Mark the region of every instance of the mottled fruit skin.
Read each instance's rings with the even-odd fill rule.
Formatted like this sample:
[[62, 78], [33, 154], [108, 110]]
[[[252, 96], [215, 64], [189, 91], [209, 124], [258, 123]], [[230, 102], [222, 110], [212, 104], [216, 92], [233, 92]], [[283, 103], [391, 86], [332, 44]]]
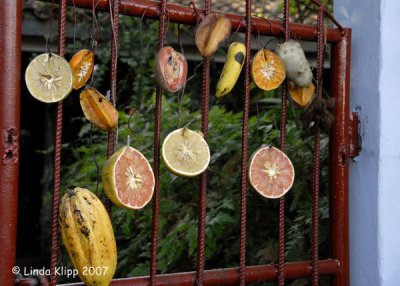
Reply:
[[221, 75], [216, 88], [216, 95], [218, 98], [223, 96], [227, 94], [232, 90], [236, 83], [238, 79], [242, 69], [245, 59], [246, 52], [246, 48], [244, 44], [237, 42], [233, 42], [229, 47], [226, 61], [223, 68]]
[[282, 60], [285, 66], [286, 70], [287, 78], [294, 82], [296, 84], [301, 87], [306, 87], [310, 85], [313, 77], [311, 69], [305, 56], [304, 50], [302, 48], [299, 42], [292, 40], [288, 40], [290, 41], [285, 42], [277, 47], [276, 51], [279, 56]]
[[117, 250], [113, 230], [109, 216], [105, 208], [99, 199], [90, 191], [86, 189], [77, 187], [73, 190], [69, 190], [63, 197], [59, 208], [59, 223], [63, 242], [74, 268], [78, 270], [79, 277], [87, 286], [108, 286], [114, 275], [117, 263]]
[[213, 56], [221, 44], [223, 42], [230, 36], [231, 30], [231, 22], [223, 15], [209, 14], [202, 20], [196, 30], [195, 35], [195, 42], [201, 55], [204, 57], [209, 57]]
[[185, 84], [187, 76], [188, 69], [187, 62], [184, 56], [180, 53], [175, 51], [172, 47], [166, 46], [161, 49], [156, 55], [154, 63], [154, 69], [155, 79], [159, 87], [168, 92], [175, 92], [181, 90]]
[[100, 129], [106, 131], [110, 131], [116, 128], [118, 124], [118, 112], [114, 106], [99, 92], [93, 88], [88, 88], [80, 93], [80, 104], [83, 112], [86, 118]]

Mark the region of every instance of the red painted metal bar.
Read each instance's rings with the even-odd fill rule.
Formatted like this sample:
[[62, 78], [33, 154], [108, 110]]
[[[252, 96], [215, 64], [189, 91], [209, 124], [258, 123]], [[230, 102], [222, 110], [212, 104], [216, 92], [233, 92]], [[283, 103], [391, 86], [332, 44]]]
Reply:
[[[225, 269], [208, 270], [204, 271], [204, 285], [209, 286], [238, 285], [240, 280], [239, 269], [237, 268], [227, 268]], [[257, 266], [247, 266], [245, 273], [246, 283], [255, 283], [265, 281], [275, 281], [278, 277], [278, 268], [274, 265], [261, 265]], [[180, 273], [157, 275], [157, 286], [193, 286], [195, 281], [196, 273], [194, 272], [186, 272], [184, 273]], [[298, 262], [286, 263], [284, 269], [286, 274], [286, 278], [291, 279], [310, 277], [312, 274], [312, 267], [311, 262], [307, 261], [305, 262]], [[147, 286], [149, 282], [149, 276], [143, 276], [145, 277], [140, 277], [120, 279], [116, 279], [112, 281], [111, 286]], [[339, 262], [335, 260], [329, 259], [327, 260], [320, 260], [318, 266], [320, 270], [320, 275], [334, 275], [339, 270]], [[69, 284], [64, 284], [61, 286], [72, 286], [83, 285], [83, 283], [73, 283]]]
[[[120, 12], [127, 15], [142, 17], [143, 13], [146, 18], [155, 19], [159, 19], [161, 11], [159, 5], [155, 2], [147, 0], [121, 0], [120, 8]], [[197, 24], [197, 19], [192, 8], [176, 4], [167, 4], [167, 8], [170, 22], [191, 25], [193, 26]], [[255, 33], [262, 35], [267, 35], [276, 37], [280, 37], [282, 33], [282, 26], [280, 21], [270, 20], [267, 21], [261, 18], [253, 17], [252, 20], [252, 28]], [[313, 41], [317, 32], [315, 26], [291, 23], [289, 28], [291, 36], [299, 40], [306, 40]], [[245, 32], [245, 27], [243, 24], [243, 17], [244, 16], [226, 13], [226, 15], [232, 24], [232, 30], [236, 31], [240, 25], [239, 32]], [[327, 42], [338, 42], [341, 40], [342, 34], [338, 29], [327, 29]], [[92, 4], [92, 0], [67, 0], [71, 6], [73, 1], [76, 7], [86, 8], [90, 9]], [[95, 0], [98, 1], [97, 9], [100, 10], [108, 11], [108, 0]], [[199, 13], [204, 11], [198, 8]], [[47, 2], [52, 0], [43, 0]]]
[[[158, 239], [159, 206], [160, 196], [159, 192], [160, 182], [160, 144], [161, 122], [162, 100], [162, 89], [157, 85], [156, 91], [155, 114], [154, 140], [153, 151], [153, 170], [155, 178], [155, 187], [153, 197], [152, 222], [152, 238], [151, 242], [150, 273], [150, 285], [152, 286], [157, 284], [157, 279], [156, 275], [157, 271], [157, 261]], [[167, 14], [166, 6], [167, 2], [166, 0], [162, 0], [160, 6], [161, 11], [158, 38], [158, 45], [157, 50], [160, 50], [164, 45]]]
[[[278, 271], [279, 269], [278, 282], [279, 286], [284, 286], [285, 282], [285, 273], [284, 269], [285, 257], [285, 195], [279, 199], [279, 228], [278, 251]], [[287, 94], [286, 79], [282, 86], [282, 92], [281, 105], [282, 109], [281, 113], [280, 136], [280, 148], [282, 152], [286, 152], [286, 136], [287, 114]], [[284, 0], [283, 13], [284, 18], [282, 23], [283, 27], [284, 36], [284, 40], [288, 41], [290, 37], [290, 27], [289, 16], [290, 0]]]
[[345, 29], [345, 34], [340, 42], [332, 46], [331, 79], [331, 89], [330, 94], [336, 98], [335, 119], [330, 136], [330, 215], [331, 237], [331, 257], [340, 261], [339, 272], [334, 276], [332, 286], [349, 286], [349, 216], [348, 185], [350, 149], [349, 146], [349, 102], [350, 80], [351, 29]]
[[[54, 174], [53, 183], [54, 187], [53, 192], [52, 213], [51, 226], [51, 254], [50, 269], [51, 273], [50, 278], [50, 285], [54, 286], [56, 285], [57, 277], [55, 271], [58, 263], [59, 241], [58, 211], [60, 202], [60, 191], [61, 169], [62, 134], [63, 108], [63, 103], [62, 101], [57, 104], [55, 139], [54, 154]], [[64, 57], [65, 47], [66, 19], [66, 13], [67, 5], [66, 0], [59, 0], [59, 11], [58, 34], [58, 52], [60, 56]]]
[[22, 19], [21, 14], [22, 11], [21, 0], [6, 0], [2, 2], [0, 13], [0, 32], [2, 36], [0, 43], [0, 114], [0, 150], [1, 154], [0, 173], [0, 258], [0, 280], [3, 285], [13, 285], [14, 281], [14, 276], [11, 270], [16, 262], [16, 244], [17, 222], [18, 200], [18, 184], [20, 117], [20, 89], [21, 55], [21, 23]]
[[[198, 213], [198, 226], [197, 249], [196, 283], [198, 286], [202, 286], [204, 282], [205, 256], [206, 227], [206, 217], [207, 195], [207, 181], [208, 173], [207, 169], [200, 177]], [[204, 135], [204, 139], [208, 142], [208, 117], [209, 107], [210, 85], [210, 59], [203, 57], [202, 91], [201, 118], [201, 130]], [[211, 14], [211, 0], [205, 0], [205, 15]]]
[[[320, 130], [319, 127], [314, 137], [313, 176], [313, 187], [312, 220], [312, 239], [311, 243], [312, 247], [312, 263], [313, 267], [312, 282], [312, 286], [318, 286], [319, 281], [318, 256], [319, 247], [318, 249], [319, 227], [318, 221], [319, 215], [319, 202], [320, 180]], [[317, 98], [314, 100], [322, 100], [323, 77], [324, 46], [324, 11], [322, 6], [318, 6], [318, 17], [317, 28], [318, 32], [317, 39]]]
[[252, 27], [251, 18], [251, 7], [252, 1], [248, 0], [246, 2], [246, 35], [245, 40], [246, 50], [246, 54], [244, 67], [245, 77], [244, 85], [245, 89], [243, 101], [242, 146], [242, 164], [241, 168], [242, 172], [241, 177], [241, 198], [240, 221], [240, 256], [239, 267], [240, 285], [243, 286], [246, 284], [246, 243], [247, 239], [246, 234], [246, 227], [247, 221], [246, 217], [247, 213], [247, 175], [248, 153], [248, 123], [249, 117], [250, 95], [250, 68], [251, 46], [251, 31]]

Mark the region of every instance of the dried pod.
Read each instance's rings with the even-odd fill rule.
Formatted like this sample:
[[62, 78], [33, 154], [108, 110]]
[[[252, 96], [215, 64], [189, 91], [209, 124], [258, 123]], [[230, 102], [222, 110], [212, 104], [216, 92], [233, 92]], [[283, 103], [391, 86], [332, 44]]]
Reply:
[[154, 69], [155, 79], [158, 85], [164, 90], [168, 92], [175, 92], [183, 88], [186, 81], [188, 68], [186, 59], [182, 54], [174, 50], [172, 47], [166, 46], [161, 49], [156, 55], [154, 65]]
[[251, 66], [251, 75], [254, 82], [259, 88], [267, 91], [275, 89], [281, 85], [284, 80], [286, 76], [285, 67], [279, 56], [271, 51], [266, 49], [261, 49], [254, 57]]
[[92, 73], [94, 65], [94, 54], [90, 51], [86, 49], [82, 49], [73, 56], [69, 62], [74, 75], [73, 88], [76, 90], [84, 86], [90, 77]]
[[229, 36], [231, 31], [231, 22], [223, 15], [209, 14], [202, 20], [196, 30], [195, 35], [195, 42], [201, 55], [204, 57], [210, 57], [214, 55], [221, 43], [226, 40]]
[[310, 86], [302, 87], [298, 86], [294, 83], [290, 81], [287, 82], [287, 87], [291, 98], [297, 105], [303, 108], [308, 106], [312, 101], [314, 97], [315, 87], [313, 83], [311, 82]]
[[277, 47], [276, 51], [279, 56], [282, 60], [285, 66], [286, 70], [287, 78], [289, 79], [301, 87], [305, 87], [309, 85], [312, 81], [313, 76], [309, 65], [304, 52], [299, 42], [292, 40], [288, 40], [290, 41], [285, 42]]
[[100, 129], [106, 131], [110, 131], [117, 127], [118, 121], [118, 112], [114, 106], [99, 92], [93, 88], [88, 88], [80, 93], [80, 101], [81, 107], [86, 118]]

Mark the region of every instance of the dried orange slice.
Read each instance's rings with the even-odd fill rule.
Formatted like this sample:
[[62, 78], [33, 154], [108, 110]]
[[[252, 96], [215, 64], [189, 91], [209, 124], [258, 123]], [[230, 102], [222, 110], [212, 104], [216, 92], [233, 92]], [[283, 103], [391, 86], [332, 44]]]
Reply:
[[102, 130], [106, 131], [110, 131], [117, 127], [118, 123], [118, 112], [116, 109], [100, 92], [93, 88], [88, 88], [80, 93], [80, 104], [83, 112], [86, 118], [92, 123]]
[[137, 150], [129, 146], [124, 146], [107, 160], [104, 166], [102, 174], [102, 181], [104, 190], [109, 199], [116, 205], [120, 207], [132, 209], [141, 209], [150, 201], [154, 193], [155, 179], [152, 168], [146, 158]]
[[271, 51], [266, 49], [262, 49], [254, 56], [251, 67], [251, 75], [254, 82], [259, 88], [267, 91], [275, 89], [281, 85], [284, 80], [286, 76], [285, 67], [278, 55]]
[[73, 86], [73, 75], [70, 67], [68, 63], [64, 58], [52, 53], [45, 53], [37, 56], [29, 63], [25, 73], [25, 79], [27, 87], [31, 95], [38, 100], [44, 102], [49, 103], [61, 101], [70, 94]]
[[312, 101], [314, 97], [315, 87], [313, 83], [312, 83], [305, 87], [301, 87], [290, 81], [287, 81], [287, 86], [290, 96], [294, 102], [298, 105], [303, 108], [308, 106]]
[[254, 189], [263, 196], [269, 198], [277, 198], [281, 197], [289, 191], [293, 184], [295, 175], [294, 168], [289, 158], [280, 150], [274, 147], [262, 147], [255, 152], [250, 159], [248, 174], [249, 182]]
[[90, 77], [92, 73], [94, 65], [94, 54], [90, 51], [86, 49], [83, 49], [74, 54], [69, 63], [73, 72], [74, 77], [73, 88], [76, 90], [84, 86]]
[[210, 160], [210, 151], [207, 142], [205, 141], [201, 132], [193, 131], [185, 127], [180, 129], [175, 130], [168, 134], [163, 143], [161, 152], [163, 161], [168, 170], [176, 175], [184, 177], [194, 177], [204, 172], [208, 167]]

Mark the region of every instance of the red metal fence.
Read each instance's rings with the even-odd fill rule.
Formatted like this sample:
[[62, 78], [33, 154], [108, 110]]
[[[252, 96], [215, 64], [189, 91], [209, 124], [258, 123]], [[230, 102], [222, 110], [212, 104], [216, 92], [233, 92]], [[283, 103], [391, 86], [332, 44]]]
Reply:
[[[283, 21], [267, 21], [251, 16], [251, 0], [244, 0], [246, 4], [246, 17], [226, 13], [232, 24], [232, 30], [244, 32], [246, 36], [247, 55], [244, 68], [245, 76], [245, 91], [243, 100], [242, 160], [240, 240], [240, 248], [239, 267], [216, 270], [205, 270], [205, 227], [207, 184], [207, 173], [201, 174], [199, 194], [197, 267], [195, 272], [157, 275], [157, 254], [159, 193], [160, 133], [162, 115], [161, 108], [162, 91], [157, 88], [156, 99], [154, 145], [154, 171], [156, 182], [153, 204], [153, 222], [151, 248], [150, 276], [112, 280], [112, 285], [242, 285], [252, 282], [269, 281], [277, 280], [281, 286], [285, 284], [285, 279], [307, 277], [312, 277], [312, 285], [318, 285], [319, 276], [328, 275], [332, 277], [332, 286], [349, 286], [348, 201], [348, 164], [350, 156], [349, 115], [349, 82], [351, 30], [342, 28], [324, 8], [317, 1], [312, 0], [318, 9], [318, 23], [316, 27], [289, 23], [289, 0], [284, 0]], [[323, 47], [325, 40], [331, 44], [331, 83], [330, 96], [336, 98], [335, 119], [330, 136], [330, 181], [331, 259], [319, 260], [318, 253], [319, 157], [320, 133], [315, 134], [314, 147], [312, 248], [312, 261], [286, 263], [284, 254], [285, 234], [284, 214], [285, 199], [281, 197], [279, 207], [279, 257], [277, 265], [246, 266], [246, 216], [248, 120], [249, 113], [250, 53], [251, 33], [276, 37], [283, 37], [286, 41], [290, 36], [300, 40], [317, 41], [317, 96], [321, 96], [322, 90]], [[20, 111], [19, 100], [20, 96], [21, 6], [20, 1], [6, 0], [2, 5], [0, 23], [3, 39], [0, 43], [0, 79], [1, 85], [0, 104], [0, 122], [2, 163], [0, 165], [0, 249], [2, 258], [0, 262], [0, 277], [3, 285], [14, 285], [14, 279], [11, 269], [15, 264], [16, 222], [18, 194], [18, 140]], [[132, 16], [143, 16], [160, 21], [158, 49], [163, 46], [167, 17], [169, 21], [189, 25], [196, 25], [198, 15], [190, 8], [175, 4], [169, 4], [164, 0], [159, 3], [146, 0], [107, 0], [97, 0], [96, 9], [108, 11], [112, 6], [112, 15], [114, 20], [113, 31], [116, 39], [112, 42], [111, 82], [111, 93], [115, 96], [117, 87], [118, 17], [120, 13]], [[57, 218], [60, 189], [61, 145], [63, 106], [62, 102], [58, 103], [55, 142], [54, 181], [51, 246], [51, 270], [56, 268], [58, 260], [59, 238]], [[208, 136], [208, 124], [210, 61], [204, 57], [203, 63], [202, 121], [201, 128], [206, 140]], [[68, 5], [72, 5], [72, 1], [60, 0], [59, 35], [59, 54], [63, 57], [65, 45], [66, 9]], [[283, 87], [282, 102], [280, 149], [285, 150], [287, 91]], [[91, 9], [93, 0], [74, 0], [74, 6]], [[108, 157], [114, 152], [114, 133], [110, 131], [108, 143]], [[325, 16], [331, 19], [338, 28], [325, 30], [323, 23]], [[205, 10], [198, 10], [205, 15], [211, 13], [211, 0], [205, 0]], [[50, 284], [55, 286], [57, 278], [53, 271]]]

